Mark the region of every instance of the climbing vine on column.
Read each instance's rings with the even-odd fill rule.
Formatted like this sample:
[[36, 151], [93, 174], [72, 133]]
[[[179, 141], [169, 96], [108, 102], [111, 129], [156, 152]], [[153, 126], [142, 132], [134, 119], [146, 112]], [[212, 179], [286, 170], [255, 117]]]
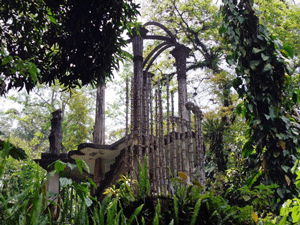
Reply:
[[278, 184], [279, 186], [276, 191], [277, 202], [283, 203], [284, 199], [290, 198], [298, 194], [294, 184], [295, 178], [294, 170], [296, 161], [299, 157], [298, 149], [299, 145], [299, 130], [293, 125], [296, 121], [293, 117], [293, 107], [298, 101], [299, 97], [296, 90], [293, 90], [291, 80], [289, 66], [286, 59], [293, 56], [293, 52], [289, 47], [285, 46], [278, 40], [271, 36], [264, 25], [259, 24], [259, 20], [253, 8], [253, 1], [249, 0], [223, 0], [223, 5], [222, 9], [223, 21], [220, 31], [231, 50], [232, 54], [227, 57], [227, 60], [230, 65], [235, 65], [237, 76], [233, 82], [233, 85], [244, 103], [239, 106], [237, 110], [243, 113], [249, 126], [249, 140], [245, 145], [243, 149], [243, 156], [247, 157], [251, 155], [255, 156], [257, 164], [261, 166], [256, 177], [260, 174], [260, 179], [267, 184]]

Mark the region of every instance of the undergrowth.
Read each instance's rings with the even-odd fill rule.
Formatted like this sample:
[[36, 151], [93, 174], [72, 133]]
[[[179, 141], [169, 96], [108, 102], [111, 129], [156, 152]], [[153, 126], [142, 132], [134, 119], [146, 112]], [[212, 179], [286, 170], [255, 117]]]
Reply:
[[[94, 184], [92, 180], [80, 182], [62, 176], [65, 168], [82, 170], [87, 165], [82, 161], [76, 161], [76, 165], [59, 161], [55, 162], [55, 171], [47, 174], [31, 159], [11, 158], [13, 148], [6, 142], [0, 150], [0, 224], [95, 224], [99, 225], [136, 224], [152, 224], [157, 225], [162, 224], [177, 225], [184, 224], [188, 225], [203, 224], [230, 224], [238, 225], [243, 224], [291, 224], [299, 222], [299, 199], [288, 200], [282, 208], [280, 216], [268, 215], [263, 218], [259, 218], [260, 213], [250, 203], [244, 206], [230, 205], [228, 201], [216, 192], [213, 188], [203, 193], [203, 187], [196, 181], [188, 182], [187, 176], [180, 171], [177, 177], [173, 178], [168, 190], [168, 194], [156, 195], [152, 193], [146, 162], [138, 167], [137, 181], [128, 176], [122, 176], [116, 185], [113, 185], [105, 191], [105, 198], [100, 202], [89, 193]], [[61, 192], [58, 194], [46, 192], [47, 180], [56, 173], [60, 173], [60, 182]], [[259, 189], [253, 191], [240, 189], [235, 191], [241, 193], [244, 198], [249, 195], [258, 200]], [[32, 169], [24, 173], [19, 169], [23, 167]], [[257, 200], [257, 204], [260, 208], [264, 203]], [[7, 188], [14, 184], [15, 188]]]

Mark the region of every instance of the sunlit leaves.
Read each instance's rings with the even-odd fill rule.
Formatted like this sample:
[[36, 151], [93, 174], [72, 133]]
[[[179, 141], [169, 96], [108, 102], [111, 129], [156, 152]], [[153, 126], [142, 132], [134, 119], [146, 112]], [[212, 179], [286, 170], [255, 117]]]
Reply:
[[64, 171], [67, 165], [67, 164], [59, 160], [54, 163], [54, 168], [56, 172], [56, 173], [60, 173], [60, 172]]
[[255, 2], [259, 8], [260, 13], [258, 15], [263, 23], [271, 30], [271, 34], [277, 37], [281, 40], [284, 41], [285, 45], [291, 46], [289, 48], [298, 54], [300, 48], [299, 41], [299, 33], [298, 33], [300, 21], [299, 17], [300, 9], [299, 5], [290, 3], [289, 1], [272, 0], [272, 1], [259, 0], [255, 0]]
[[62, 176], [59, 180], [60, 184], [60, 187], [64, 188], [65, 187], [72, 184], [72, 179], [63, 177]]
[[89, 173], [90, 171], [89, 167], [88, 166], [84, 160], [78, 159], [76, 157], [75, 161], [76, 159], [76, 164], [81, 174], [83, 173], [83, 169], [84, 170]]

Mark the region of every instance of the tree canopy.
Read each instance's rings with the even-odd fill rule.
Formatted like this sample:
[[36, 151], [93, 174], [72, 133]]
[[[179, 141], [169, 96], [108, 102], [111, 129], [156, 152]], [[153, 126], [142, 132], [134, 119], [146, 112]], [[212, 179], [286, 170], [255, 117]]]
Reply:
[[2, 92], [5, 92], [12, 88], [17, 88], [22, 89], [24, 86], [28, 92], [34, 87], [37, 81], [51, 85], [56, 78], [66, 87], [73, 87], [97, 82], [100, 77], [111, 76], [113, 68], [117, 67], [119, 60], [126, 55], [120, 48], [127, 44], [121, 34], [133, 24], [135, 16], [138, 14], [138, 5], [131, 0], [122, 0], [104, 1], [92, 0], [88, 1], [64, 0], [51, 1], [43, 0], [39, 1], [29, 0], [12, 1], [10, 0], [1, 0], [0, 15], [0, 30], [1, 38], [0, 42], [2, 49], [0, 56], [1, 63], [0, 72], [0, 81], [2, 85]]

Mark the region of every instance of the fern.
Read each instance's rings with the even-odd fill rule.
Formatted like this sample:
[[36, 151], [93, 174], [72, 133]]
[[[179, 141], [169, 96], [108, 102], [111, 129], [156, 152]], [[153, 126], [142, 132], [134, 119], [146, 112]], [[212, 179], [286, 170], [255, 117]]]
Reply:
[[142, 209], [144, 205], [142, 203], [142, 205], [135, 209], [134, 213], [133, 213], [128, 221], [128, 225], [130, 225], [134, 220], [140, 212]]
[[159, 218], [161, 213], [161, 209], [160, 202], [158, 199], [158, 203], [155, 209], [155, 215], [153, 223], [153, 225], [159, 225], [160, 223], [159, 222]]
[[138, 172], [137, 177], [139, 178], [137, 182], [138, 184], [139, 194], [139, 198], [143, 198], [150, 195], [150, 185], [148, 173], [148, 164], [147, 159], [145, 156], [144, 162], [144, 166], [143, 168], [139, 160], [138, 167]]
[[107, 218], [107, 223], [105, 224], [109, 225], [112, 225], [116, 214], [118, 202], [118, 198], [115, 198], [110, 204], [108, 207]]
[[192, 220], [190, 224], [193, 225], [195, 224], [199, 210], [201, 205], [202, 199], [200, 199], [202, 198], [198, 199], [197, 204], [196, 202], [195, 209], [193, 215]]
[[178, 199], [176, 195], [173, 195], [174, 208], [175, 216], [175, 223], [178, 224], [179, 222], [179, 210], [178, 203]]

